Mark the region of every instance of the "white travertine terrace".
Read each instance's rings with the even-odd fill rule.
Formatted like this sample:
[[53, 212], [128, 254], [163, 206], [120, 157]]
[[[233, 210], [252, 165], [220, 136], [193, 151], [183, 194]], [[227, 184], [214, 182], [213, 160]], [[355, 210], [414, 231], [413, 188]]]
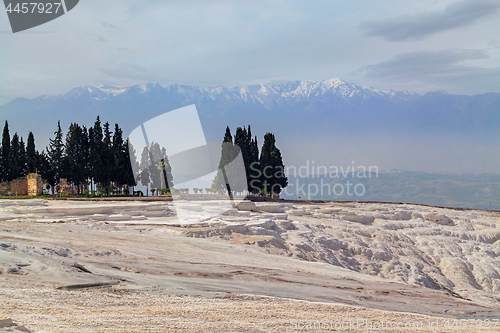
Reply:
[[[200, 205], [195, 202], [186, 202], [184, 206], [165, 201], [63, 201], [41, 200], [1, 200], [0, 208], [0, 269], [3, 273], [24, 276], [48, 274], [57, 258], [59, 265], [51, 279], [66, 283], [71, 273], [59, 273], [61, 262], [75, 261], [82, 262], [92, 271], [101, 271], [99, 280], [110, 276], [111, 267], [120, 267], [120, 273], [135, 271], [147, 271], [142, 262], [124, 261], [124, 257], [115, 257], [113, 250], [122, 253], [130, 251], [127, 258], [144, 255], [151, 260], [165, 261], [178, 252], [185, 258], [204, 256], [203, 252], [192, 252], [194, 248], [207, 248], [205, 262], [215, 264], [224, 261], [228, 265], [240, 264], [250, 269], [259, 268], [257, 258], [277, 268], [284, 259], [288, 280], [295, 270], [303, 271], [306, 263], [310, 274], [345, 275], [367, 284], [374, 282], [419, 287], [421, 292], [438, 291], [462, 300], [498, 310], [500, 306], [500, 215], [495, 212], [448, 209], [406, 204], [358, 203], [256, 203], [243, 201], [235, 208], [222, 212], [220, 203], [216, 200], [203, 202], [204, 209], [212, 210], [209, 218], [200, 215]], [[160, 284], [161, 274], [157, 272], [143, 277], [150, 283]], [[176, 217], [175, 207], [183, 210], [183, 215], [189, 218], [179, 221]], [[238, 292], [238, 285], [225, 281], [222, 285]], [[108, 257], [91, 256], [92, 251], [112, 253]], [[79, 233], [83, 243], [65, 238]], [[294, 297], [276, 289], [266, 293], [283, 293], [276, 296]], [[304, 293], [300, 299], [317, 299]], [[157, 252], [157, 258], [147, 246], [153, 246]], [[211, 250], [218, 253], [215, 257], [209, 255]], [[131, 281], [130, 276], [120, 275], [124, 279]], [[91, 277], [85, 274], [75, 280]], [[242, 253], [252, 253], [253, 259]], [[376, 302], [367, 306], [380, 306]], [[124, 237], [120, 243], [113, 242]], [[133, 280], [139, 285], [144, 282]], [[109, 238], [101, 238], [105, 233]]]

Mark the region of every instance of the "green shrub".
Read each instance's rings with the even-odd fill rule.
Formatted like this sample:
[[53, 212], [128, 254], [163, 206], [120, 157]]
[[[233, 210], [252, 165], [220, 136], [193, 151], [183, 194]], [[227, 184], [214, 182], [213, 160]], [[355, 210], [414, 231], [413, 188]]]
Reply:
[[104, 196], [106, 194], [106, 190], [105, 187], [100, 187], [98, 190], [97, 194], [100, 196]]

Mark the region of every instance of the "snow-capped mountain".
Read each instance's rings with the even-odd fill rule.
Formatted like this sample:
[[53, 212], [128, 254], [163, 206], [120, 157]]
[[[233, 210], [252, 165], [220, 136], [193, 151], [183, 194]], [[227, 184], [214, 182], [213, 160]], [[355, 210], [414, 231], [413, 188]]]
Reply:
[[334, 78], [323, 81], [294, 81], [277, 85], [264, 85], [204, 87], [176, 84], [164, 87], [157, 83], [142, 84], [129, 87], [104, 85], [96, 87], [80, 86], [58, 96], [42, 96], [32, 99], [19, 98], [0, 107], [1, 118], [9, 121], [12, 133], [17, 130], [24, 138], [29, 130], [33, 131], [38, 143], [44, 146], [53, 135], [58, 119], [66, 129], [72, 121], [90, 126], [99, 114], [104, 121], [119, 123], [126, 133], [145, 121], [165, 112], [187, 105], [196, 104], [208, 139], [218, 141], [226, 126], [236, 127], [251, 124], [262, 131], [272, 131], [286, 139], [306, 140], [311, 136], [327, 135], [332, 132], [353, 135], [370, 133], [397, 132], [409, 135], [434, 132], [452, 135], [471, 135], [476, 137], [500, 134], [500, 94], [494, 93], [471, 96], [452, 95], [444, 92], [437, 92], [421, 95], [407, 91], [379, 90]]
[[139, 96], [148, 97], [166, 95], [177, 95], [192, 100], [202, 100], [206, 99], [217, 100], [231, 100], [261, 104], [265, 107], [270, 106], [265, 103], [270, 100], [280, 103], [314, 98], [337, 97], [353, 103], [367, 101], [372, 98], [409, 100], [419, 95], [405, 91], [399, 92], [391, 90], [381, 91], [370, 87], [358, 85], [335, 78], [330, 80], [320, 81], [295, 81], [280, 85], [266, 85], [260, 84], [248, 86], [218, 87], [198, 87], [179, 84], [163, 87], [157, 83], [142, 84], [129, 87], [102, 85], [97, 87], [87, 86], [82, 86], [75, 88], [64, 94], [56, 96], [42, 96], [38, 98], [48, 101], [85, 99], [97, 101], [119, 99], [124, 100]]

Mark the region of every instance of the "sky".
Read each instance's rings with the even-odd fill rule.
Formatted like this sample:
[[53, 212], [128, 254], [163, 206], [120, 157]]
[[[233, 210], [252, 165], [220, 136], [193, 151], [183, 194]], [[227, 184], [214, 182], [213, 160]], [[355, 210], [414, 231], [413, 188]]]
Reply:
[[282, 83], [293, 80], [323, 80], [335, 77], [380, 89], [407, 90], [421, 93], [442, 90], [455, 94], [475, 94], [500, 91], [500, 0], [427, 0], [399, 1], [321, 0], [309, 1], [275, 0], [234, 1], [224, 0], [187, 0], [181, 1], [159, 0], [136, 1], [126, 0], [82, 0], [72, 11], [46, 24], [15, 34], [11, 32], [6, 12], [0, 13], [0, 106], [18, 97], [34, 98], [38, 96], [64, 93], [77, 86], [107, 84], [125, 86], [157, 81], [164, 86], [175, 83], [204, 86]]

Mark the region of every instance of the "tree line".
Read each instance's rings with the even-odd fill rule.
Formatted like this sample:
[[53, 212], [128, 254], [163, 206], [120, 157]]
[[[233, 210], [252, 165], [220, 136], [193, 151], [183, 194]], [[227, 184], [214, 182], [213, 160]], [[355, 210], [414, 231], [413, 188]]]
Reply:
[[[100, 194], [124, 193], [131, 187], [136, 186], [138, 181], [147, 187], [170, 190], [168, 184], [173, 184], [170, 164], [165, 149], [153, 142], [150, 147], [144, 147], [138, 160], [136, 152], [123, 137], [123, 132], [117, 123], [112, 133], [109, 122], [102, 124], [99, 115], [92, 127], [87, 128], [76, 123], [71, 123], [65, 137], [59, 121], [53, 138], [49, 139], [49, 146], [40, 152], [35, 148], [35, 139], [33, 133], [29, 132], [26, 143], [17, 133], [10, 137], [8, 122], [5, 122], [0, 150], [0, 182], [5, 182], [37, 172], [47, 184], [52, 193], [56, 193], [61, 178], [65, 178], [78, 195], [91, 188]], [[276, 146], [276, 140], [274, 134], [266, 132], [260, 153], [257, 138], [252, 136], [251, 127], [237, 127], [234, 138], [228, 126], [224, 137], [219, 170], [212, 183], [212, 191], [225, 191], [240, 192], [244, 189], [254, 194], [268, 195], [273, 193], [278, 194], [287, 186], [287, 180], [280, 150]], [[242, 156], [246, 177], [240, 177], [239, 184], [229, 189], [220, 170], [232, 161], [240, 152]]]
[[66, 178], [69, 184], [73, 185], [76, 193], [81, 194], [90, 185], [102, 194], [109, 194], [113, 192], [121, 192], [131, 186], [136, 185], [130, 161], [128, 141], [123, 139], [123, 132], [117, 123], [112, 133], [109, 122], [102, 125], [99, 116], [92, 127], [81, 126], [76, 123], [70, 125], [65, 138], [59, 121], [53, 138], [50, 142], [48, 147], [40, 152], [35, 149], [35, 139], [33, 133], [29, 132], [26, 145], [21, 137], [16, 133], [10, 138], [8, 123], [6, 120], [3, 131], [0, 158], [0, 181], [5, 182], [37, 172], [45, 181], [54, 194], [61, 178]]

